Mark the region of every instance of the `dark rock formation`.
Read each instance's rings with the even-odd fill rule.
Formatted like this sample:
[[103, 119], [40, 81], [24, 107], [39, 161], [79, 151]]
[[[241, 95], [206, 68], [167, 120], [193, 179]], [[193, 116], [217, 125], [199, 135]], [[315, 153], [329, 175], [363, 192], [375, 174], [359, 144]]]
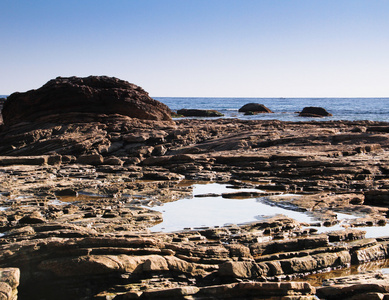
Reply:
[[177, 111], [177, 114], [180, 115], [188, 117], [220, 117], [225, 115], [215, 110], [211, 110], [193, 109], [182, 109]]
[[171, 121], [171, 110], [165, 105], [149, 97], [148, 93], [138, 86], [116, 78], [103, 76], [91, 76], [84, 78], [72, 77], [66, 78], [58, 77], [48, 82], [40, 88], [23, 93], [14, 93], [8, 97], [3, 108], [3, 114], [4, 124], [7, 126], [23, 122], [33, 122], [43, 118], [46, 122], [50, 119], [59, 123], [70, 113], [79, 113], [74, 116], [73, 121], [82, 121], [82, 114], [103, 114], [107, 115], [118, 114], [134, 118], [148, 120], [158, 120]]
[[326, 111], [324, 108], [320, 107], [304, 107], [304, 108], [299, 114], [299, 116], [304, 117], [319, 117], [332, 116], [332, 114]]
[[273, 113], [271, 110], [262, 104], [254, 103], [250, 103], [246, 104], [239, 109], [239, 112], [243, 112], [248, 115], [249, 114], [268, 113]]

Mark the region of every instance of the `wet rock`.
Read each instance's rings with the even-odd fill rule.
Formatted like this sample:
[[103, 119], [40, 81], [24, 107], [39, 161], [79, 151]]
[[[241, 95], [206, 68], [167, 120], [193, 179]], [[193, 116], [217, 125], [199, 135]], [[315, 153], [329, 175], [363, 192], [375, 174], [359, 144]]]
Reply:
[[285, 275], [286, 274], [303, 274], [309, 272], [331, 269], [348, 266], [351, 262], [351, 256], [348, 250], [331, 253], [332, 252], [314, 254], [303, 257], [299, 257], [280, 260], [281, 267]]
[[304, 117], [319, 117], [332, 116], [332, 114], [328, 113], [324, 108], [320, 107], [304, 107], [302, 111], [299, 114], [299, 116]]
[[382, 259], [387, 257], [387, 250], [385, 246], [381, 244], [377, 243], [376, 239], [364, 239], [360, 240], [354, 241], [349, 245], [352, 247], [352, 261], [354, 264], [377, 260]]
[[180, 115], [188, 117], [220, 117], [225, 115], [215, 110], [210, 110], [192, 109], [181, 109], [177, 111], [177, 114]]

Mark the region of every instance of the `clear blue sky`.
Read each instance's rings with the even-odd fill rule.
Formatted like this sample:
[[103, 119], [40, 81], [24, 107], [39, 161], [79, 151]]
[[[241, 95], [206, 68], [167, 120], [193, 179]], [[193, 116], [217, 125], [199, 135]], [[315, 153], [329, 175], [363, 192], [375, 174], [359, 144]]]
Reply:
[[56, 76], [73, 76], [105, 75], [117, 77], [141, 86], [153, 96], [268, 97], [389, 97], [389, 0], [172, 0], [0, 0], [0, 95], [37, 88]]

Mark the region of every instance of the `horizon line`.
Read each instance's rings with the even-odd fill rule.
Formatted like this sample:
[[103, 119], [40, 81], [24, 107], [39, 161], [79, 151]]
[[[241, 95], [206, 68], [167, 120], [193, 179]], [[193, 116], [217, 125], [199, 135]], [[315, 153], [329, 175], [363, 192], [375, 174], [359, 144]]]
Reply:
[[[197, 98], [220, 99], [224, 98], [235, 99], [374, 99], [389, 99], [389, 96], [333, 96], [313, 96], [315, 97], [307, 96], [298, 96], [288, 97], [272, 96], [268, 97], [264, 96], [149, 96], [152, 98], [173, 98], [177, 99], [182, 98]], [[10, 93], [12, 94], [0, 94], [0, 97], [7, 97], [14, 93]]]
[[317, 96], [313, 97], [305, 96], [300, 97], [296, 96], [290, 97], [267, 97], [261, 96], [263, 97], [249, 96], [250, 97], [240, 96], [236, 97], [230, 96], [225, 97], [221, 96], [149, 96], [152, 98], [209, 98], [220, 99], [224, 98], [235, 99], [374, 99], [389, 99], [389, 96], [356, 96], [353, 97], [351, 96], [344, 97], [340, 96], [330, 97], [332, 96], [322, 96], [324, 97]]

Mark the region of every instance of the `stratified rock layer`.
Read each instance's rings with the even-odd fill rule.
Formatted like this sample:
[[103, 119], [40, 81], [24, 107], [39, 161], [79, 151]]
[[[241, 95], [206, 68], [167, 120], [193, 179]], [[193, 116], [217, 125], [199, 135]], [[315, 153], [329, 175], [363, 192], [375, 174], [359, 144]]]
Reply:
[[[23, 122], [32, 122], [46, 117], [45, 122], [49, 119], [60, 122], [72, 117], [66, 114], [78, 113], [90, 114], [118, 114], [135, 118], [149, 120], [160, 120], [171, 121], [171, 110], [165, 105], [149, 97], [148, 93], [138, 86], [116, 78], [103, 76], [91, 76], [85, 78], [71, 77], [67, 78], [59, 77], [48, 82], [40, 88], [23, 93], [15, 93], [9, 96], [3, 107], [3, 116], [4, 124], [7, 126]], [[78, 120], [82, 120], [82, 115], [78, 115]], [[74, 116], [73, 121], [77, 121], [77, 115]]]

